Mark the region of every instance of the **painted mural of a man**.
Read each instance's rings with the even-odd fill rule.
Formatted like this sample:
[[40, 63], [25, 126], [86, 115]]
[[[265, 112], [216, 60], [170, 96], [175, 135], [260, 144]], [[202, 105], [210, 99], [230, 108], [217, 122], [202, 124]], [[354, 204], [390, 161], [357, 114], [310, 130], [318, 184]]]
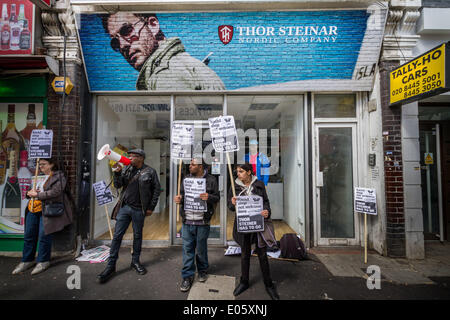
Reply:
[[119, 12], [112, 14], [101, 15], [104, 28], [111, 38], [111, 47], [120, 53], [132, 67], [140, 72], [136, 84], [136, 90], [224, 90], [225, 86], [222, 81], [214, 71], [205, 64], [187, 53], [180, 39], [176, 37], [166, 38], [160, 27], [158, 19], [155, 14], [140, 14], [128, 12]]

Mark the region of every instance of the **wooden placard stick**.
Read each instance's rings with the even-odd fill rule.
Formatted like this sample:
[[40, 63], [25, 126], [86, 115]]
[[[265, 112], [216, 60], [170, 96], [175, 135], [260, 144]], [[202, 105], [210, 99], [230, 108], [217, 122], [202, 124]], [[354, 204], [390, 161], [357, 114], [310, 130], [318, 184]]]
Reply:
[[365, 248], [364, 263], [367, 264], [367, 215], [365, 212], [364, 217], [364, 235], [365, 239], [364, 240], [365, 244]]
[[113, 239], [113, 235], [110, 223], [109, 213], [108, 212], [107, 205], [105, 204], [104, 206], [107, 218], [108, 226], [111, 239], [112, 241]]
[[234, 181], [233, 177], [234, 179], [232, 172], [231, 163], [230, 159], [229, 154], [230, 153], [226, 152], [228, 165], [230, 177], [231, 184], [232, 186], [233, 197], [236, 197], [235, 190]]
[[[180, 196], [181, 178], [182, 160], [180, 157], [179, 162], [178, 178], [177, 195]], [[180, 215], [179, 213], [180, 209], [180, 205], [178, 202], [177, 207], [177, 221], [178, 223], [180, 219]]]
[[[39, 172], [39, 160], [41, 159], [37, 158], [36, 163], [35, 175], [34, 179], [33, 186], [32, 190], [35, 190], [36, 188], [38, 172]], [[32, 208], [34, 207], [34, 202], [35, 198], [33, 196], [32, 201], [31, 209]]]

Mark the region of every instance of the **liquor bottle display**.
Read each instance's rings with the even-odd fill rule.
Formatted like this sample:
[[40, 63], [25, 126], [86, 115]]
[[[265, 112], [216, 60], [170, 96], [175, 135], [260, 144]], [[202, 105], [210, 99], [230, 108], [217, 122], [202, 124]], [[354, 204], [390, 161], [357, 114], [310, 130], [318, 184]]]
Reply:
[[4, 3], [2, 7], [2, 11], [1, 32], [1, 40], [0, 49], [3, 50], [9, 50], [10, 46], [10, 34], [11, 32], [9, 23], [8, 8], [6, 3]]
[[0, 233], [23, 233], [25, 210], [28, 200], [25, 195], [31, 187], [36, 165], [36, 159], [29, 159], [29, 141], [33, 130], [38, 128], [37, 123], [42, 122], [43, 108], [42, 102], [37, 104], [33, 103], [26, 104], [22, 103], [15, 104], [11, 103], [0, 103], [0, 214], [2, 223], [0, 223]]
[[20, 151], [20, 167], [18, 173], [18, 180], [20, 188], [21, 194], [20, 218], [20, 224], [23, 225], [25, 216], [25, 209], [28, 203], [28, 200], [26, 196], [27, 192], [30, 190], [32, 182], [32, 176], [29, 169], [27, 168], [28, 158], [28, 151]]
[[20, 38], [21, 29], [16, 12], [16, 5], [12, 3], [11, 7], [10, 26], [11, 30], [10, 45], [10, 49], [13, 50], [19, 50]]
[[20, 34], [20, 39], [19, 46], [21, 50], [25, 50], [30, 49], [31, 45], [31, 34], [29, 30], [28, 29], [28, 20], [24, 20], [23, 23], [23, 29]]
[[[30, 137], [31, 137], [32, 130], [37, 129], [36, 124], [35, 104], [29, 104], [28, 107], [28, 111], [26, 121], [26, 127], [19, 133], [23, 136], [25, 146], [25, 150], [29, 150]], [[29, 159], [28, 162], [28, 168], [33, 174], [36, 166], [35, 160], [33, 159]]]

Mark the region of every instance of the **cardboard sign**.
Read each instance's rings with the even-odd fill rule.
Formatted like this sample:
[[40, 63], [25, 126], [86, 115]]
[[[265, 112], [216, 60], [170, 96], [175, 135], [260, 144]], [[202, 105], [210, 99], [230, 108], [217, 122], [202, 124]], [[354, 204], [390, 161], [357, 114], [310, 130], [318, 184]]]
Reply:
[[28, 156], [29, 159], [42, 158], [52, 158], [52, 152], [53, 130], [48, 130], [42, 129], [40, 130], [36, 129], [31, 132], [29, 151]]
[[106, 183], [103, 181], [99, 181], [101, 182], [94, 183], [93, 186], [96, 195], [97, 201], [99, 206], [105, 205], [109, 203], [113, 202], [113, 197], [111, 192], [109, 188], [106, 188]]
[[229, 152], [238, 151], [239, 149], [238, 139], [235, 125], [234, 116], [220, 116], [222, 117], [210, 118], [208, 119], [209, 123], [209, 127], [211, 132], [211, 135], [213, 146], [216, 152]]
[[257, 232], [264, 231], [264, 217], [260, 214], [263, 210], [263, 198], [256, 195], [250, 196], [240, 196], [236, 197], [237, 228], [238, 232], [246, 233], [253, 232]]
[[355, 190], [355, 211], [357, 212], [369, 214], [373, 215], [377, 215], [376, 194], [376, 193], [375, 189], [363, 188], [356, 187]]
[[192, 147], [194, 140], [194, 125], [190, 125], [178, 123], [174, 123], [172, 126], [172, 135], [171, 154], [172, 158], [179, 159], [191, 159], [191, 154]]
[[207, 212], [207, 204], [205, 200], [200, 200], [200, 194], [206, 193], [206, 178], [185, 178], [183, 182], [184, 184], [185, 195], [184, 196], [184, 210], [194, 212]]

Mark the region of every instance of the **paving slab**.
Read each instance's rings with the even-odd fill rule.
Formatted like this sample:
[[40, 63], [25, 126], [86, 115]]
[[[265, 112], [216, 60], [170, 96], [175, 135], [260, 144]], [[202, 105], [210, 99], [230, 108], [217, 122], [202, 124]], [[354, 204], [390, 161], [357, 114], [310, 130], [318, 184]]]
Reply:
[[233, 292], [235, 287], [236, 277], [228, 276], [213, 275], [209, 274], [206, 282], [195, 281], [192, 286], [189, 293], [187, 300], [234, 300]]

